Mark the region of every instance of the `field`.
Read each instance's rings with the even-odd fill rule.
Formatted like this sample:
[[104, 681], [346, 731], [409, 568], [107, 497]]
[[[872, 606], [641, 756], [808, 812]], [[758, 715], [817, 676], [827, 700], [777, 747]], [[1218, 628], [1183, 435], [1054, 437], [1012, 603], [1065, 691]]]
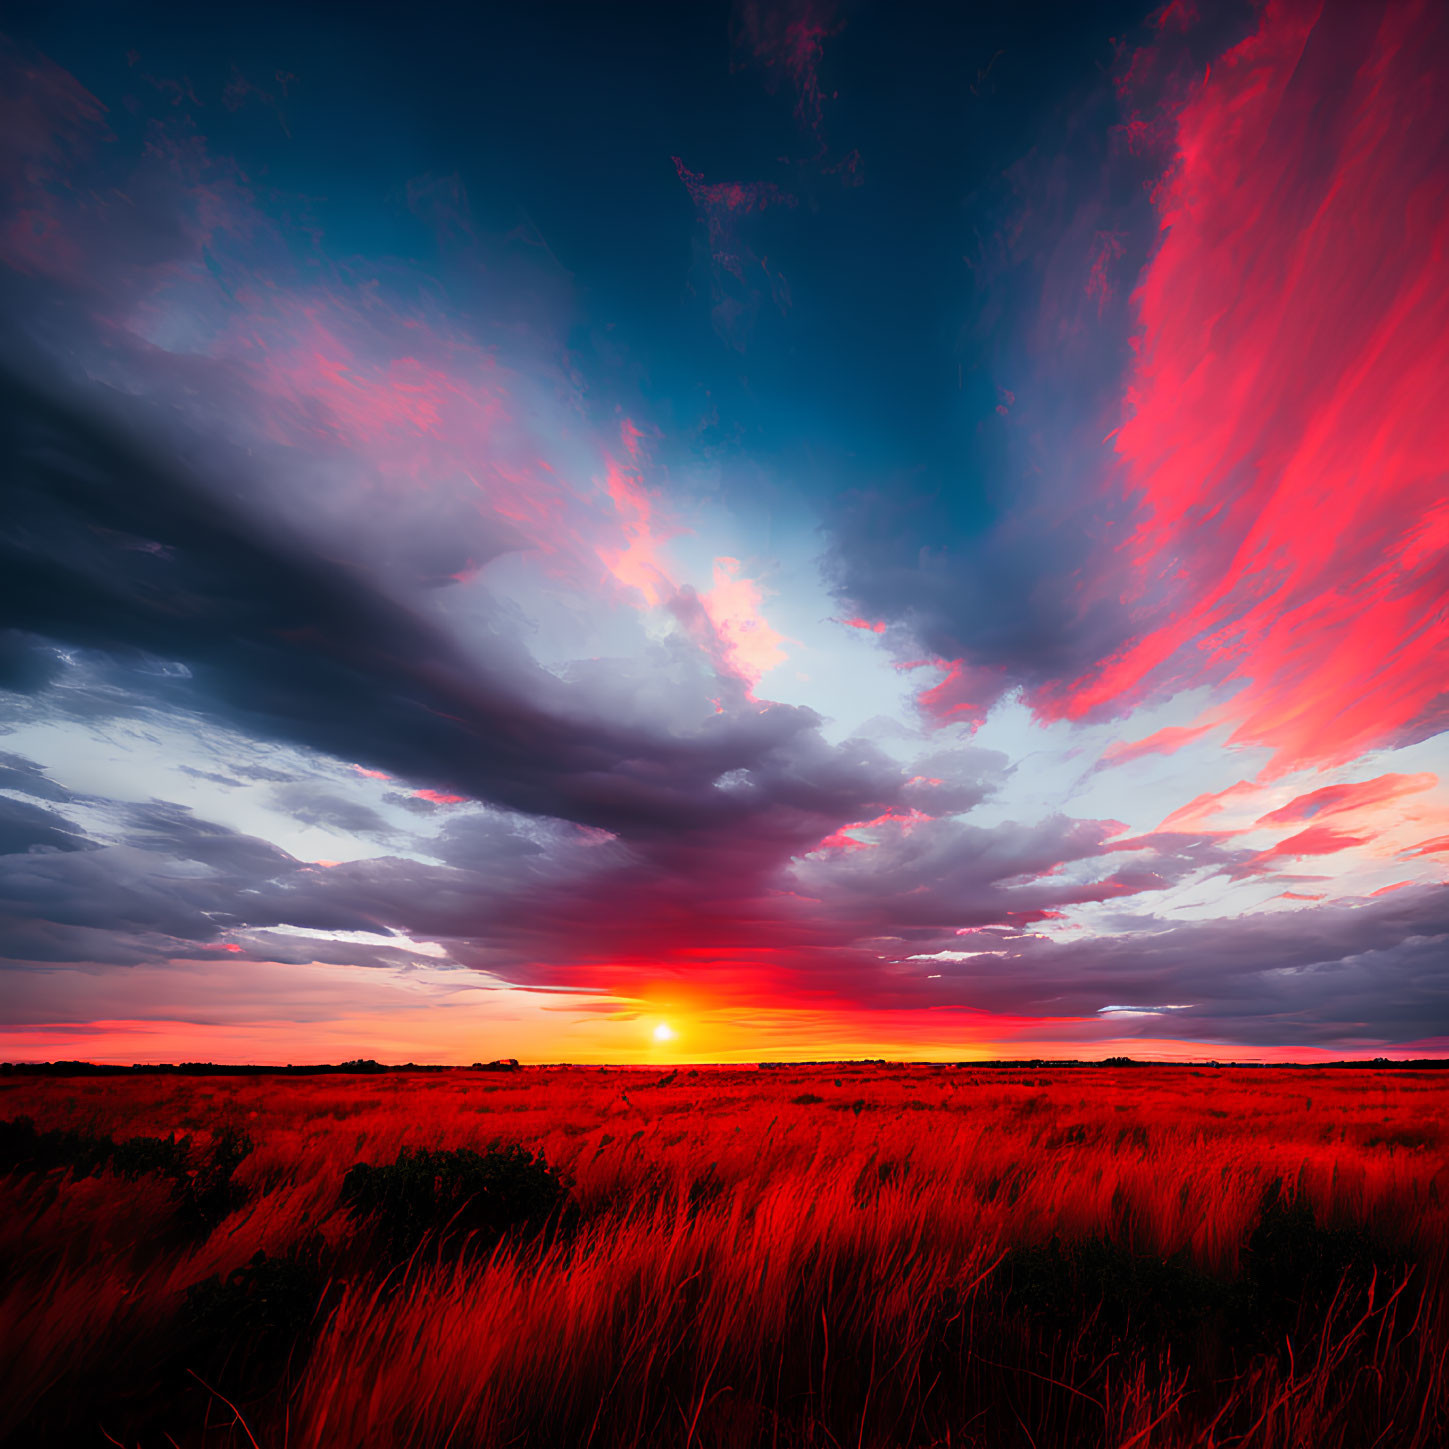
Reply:
[[1061, 1446], [1427, 1446], [1449, 1443], [1444, 1275], [1449, 1203], [1445, 1124], [1449, 1073], [1281, 1068], [827, 1066], [660, 1071], [571, 1068], [290, 1077], [0, 1077], [0, 1435], [19, 1445], [230, 1446], [819, 1446]]

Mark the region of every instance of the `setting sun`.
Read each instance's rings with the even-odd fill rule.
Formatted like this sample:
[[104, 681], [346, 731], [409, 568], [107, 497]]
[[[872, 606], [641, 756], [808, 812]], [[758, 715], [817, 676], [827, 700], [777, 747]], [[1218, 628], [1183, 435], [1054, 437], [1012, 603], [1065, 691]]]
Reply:
[[656, 1043], [666, 1043], [674, 1039], [675, 1033], [667, 1023], [661, 1022], [654, 1029], [652, 1035]]

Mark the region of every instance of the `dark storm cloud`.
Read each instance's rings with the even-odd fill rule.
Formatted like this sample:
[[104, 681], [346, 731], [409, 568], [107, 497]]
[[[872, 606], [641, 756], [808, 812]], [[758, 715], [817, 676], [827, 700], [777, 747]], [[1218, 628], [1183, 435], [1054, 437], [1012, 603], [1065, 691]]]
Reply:
[[1096, 487], [1106, 460], [1101, 438], [1110, 428], [1126, 358], [1127, 318], [1118, 304], [1103, 311], [1086, 292], [1091, 254], [1103, 232], [1131, 238], [1131, 253], [1119, 264], [1126, 278], [1141, 261], [1155, 228], [1141, 184], [1153, 173], [1150, 162], [1115, 151], [1109, 141], [1116, 105], [1104, 86], [1043, 153], [1031, 152], [993, 180], [981, 178], [969, 227], [962, 230], [958, 256], [966, 265], [946, 295], [967, 289], [969, 303], [954, 350], [960, 385], [953, 393], [951, 424], [940, 429], [931, 450], [905, 443], [897, 463], [839, 493], [827, 504], [828, 574], [852, 613], [905, 626], [919, 651], [946, 661], [967, 660], [969, 675], [935, 713], [968, 704], [978, 717], [1006, 690], [1070, 678], [1120, 644], [1131, 628], [1128, 614], [1112, 590], [1084, 590], [1115, 562], [1103, 545], [1128, 510]]
[[[1111, 826], [1062, 818], [984, 828], [950, 817], [857, 828], [857, 846], [821, 846], [786, 868], [785, 854], [801, 851], [799, 820], [785, 807], [755, 815], [750, 831], [629, 841], [566, 821], [471, 809], [412, 845], [419, 858], [381, 857], [321, 868], [173, 805], [109, 806], [119, 821], [116, 844], [0, 857], [0, 938], [14, 966], [72, 962], [89, 968], [224, 955], [243, 973], [249, 961], [401, 966], [420, 958], [397, 936], [438, 943], [451, 961], [525, 987], [620, 992], [657, 982], [660, 970], [683, 971], [717, 987], [766, 982], [773, 1002], [895, 1009], [962, 1007], [1016, 1017], [1076, 1018], [1115, 1034], [1295, 1045], [1408, 1041], [1449, 1029], [1441, 966], [1449, 937], [1449, 890], [1407, 889], [1376, 900], [1183, 924], [1152, 915], [1154, 894], [1206, 867], [1230, 868], [1235, 852], [1194, 837], [1162, 836], [1113, 843]], [[1106, 919], [1105, 933], [1075, 943], [1034, 935], [1030, 926], [1073, 904], [1120, 901], [1135, 908]], [[371, 933], [362, 944], [295, 935], [293, 929]]]
[[[497, 634], [466, 650], [422, 613], [392, 599], [363, 573], [270, 533], [228, 503], [215, 483], [204, 488], [177, 458], [162, 459], [119, 420], [116, 396], [62, 402], [10, 373], [0, 380], [0, 427], [6, 458], [6, 527], [0, 541], [0, 607], [11, 622], [33, 635], [102, 653], [126, 668], [124, 684], [133, 693], [196, 711], [260, 737], [290, 741], [454, 792], [625, 833], [729, 827], [770, 808], [777, 796], [828, 825], [895, 798], [900, 774], [866, 748], [847, 756], [820, 742], [811, 710], [759, 704], [704, 718], [688, 735], [640, 720], [624, 727], [600, 717], [587, 694], [567, 688]], [[715, 788], [718, 777], [743, 769], [751, 782], [742, 791]]]
[[31, 761], [21, 756], [0, 752], [0, 789], [21, 793], [37, 798], [64, 803], [72, 798], [71, 792], [57, 782], [50, 780], [43, 769]]
[[122, 820], [121, 840], [126, 844], [165, 858], [196, 862], [233, 876], [270, 878], [298, 865], [291, 856], [269, 842], [205, 820], [183, 806], [155, 801], [145, 804], [118, 807]]
[[71, 851], [84, 849], [88, 842], [83, 835], [61, 816], [49, 810], [24, 802], [0, 797], [0, 856], [37, 851]]
[[[514, 981], [545, 985], [600, 978], [631, 963], [679, 961], [702, 949], [715, 960], [734, 951], [771, 952], [806, 969], [801, 951], [831, 953], [864, 936], [924, 937], [952, 927], [1026, 915], [1067, 899], [1097, 898], [1093, 886], [1036, 880], [1066, 862], [1099, 856], [1106, 827], [1064, 820], [986, 831], [951, 820], [927, 821], [874, 848], [823, 848], [789, 871], [785, 862], [819, 844], [832, 785], [829, 760], [794, 776], [782, 771], [763, 782], [744, 776], [724, 787], [745, 801], [735, 818], [708, 830], [640, 830], [626, 837], [560, 820], [473, 810], [447, 821], [434, 836], [411, 841], [412, 858], [383, 857], [324, 868], [306, 865], [267, 841], [218, 825], [171, 804], [109, 805], [115, 840], [78, 858], [24, 855], [0, 862], [0, 900], [60, 927], [159, 934], [198, 945], [279, 926], [405, 934], [442, 943], [460, 960], [499, 967]], [[832, 767], [844, 777], [869, 762], [845, 750]]]
[[[828, 572], [849, 612], [900, 625], [921, 652], [966, 666], [925, 709], [938, 716], [978, 717], [1017, 685], [1029, 692], [1074, 679], [1130, 639], [1142, 621], [1123, 599], [1129, 561], [1117, 548], [1132, 522], [1132, 501], [1107, 486], [1113, 459], [1107, 437], [1120, 422], [1135, 325], [1129, 294], [1162, 234], [1149, 194], [1171, 160], [1171, 126], [1156, 124], [1193, 79], [1246, 29], [1251, 12], [1231, 2], [1191, 27], [1153, 34], [1134, 17], [1045, 109], [984, 95], [974, 111], [984, 129], [1015, 113], [1023, 124], [983, 173], [962, 165], [953, 214], [942, 220], [958, 272], [937, 276], [933, 309], [955, 332], [948, 359], [952, 385], [936, 428], [919, 428], [871, 471], [859, 468], [827, 505]], [[1020, 72], [1032, 42], [1015, 36], [1004, 54], [982, 56], [988, 70]], [[1084, 37], [1083, 68], [1098, 40]]]
[[1155, 1014], [1111, 1017], [1120, 1033], [1305, 1046], [1346, 1040], [1411, 1041], [1449, 1034], [1449, 986], [1442, 971], [1449, 952], [1449, 887], [1425, 886], [1362, 902], [1327, 903], [1313, 908], [1178, 924], [1152, 923], [1157, 928], [1064, 944], [1042, 940], [1012, 943], [999, 955], [936, 965], [951, 995], [967, 995], [986, 1009], [1037, 1015], [1090, 1015], [1117, 1006]]
[[[616, 983], [667, 964], [720, 967], [739, 957], [763, 959], [813, 993], [848, 990], [870, 1000], [878, 990], [868, 979], [850, 980], [863, 949], [871, 960], [958, 943], [955, 931], [1007, 921], [1031, 922], [1067, 904], [1155, 891], [1203, 861], [1161, 855], [1125, 869], [1105, 848], [1109, 827], [1057, 817], [1028, 828], [1009, 823], [992, 829], [898, 813], [860, 831], [870, 842], [820, 846], [821, 820], [812, 782], [778, 780], [732, 826], [703, 832], [636, 832], [632, 840], [562, 821], [473, 811], [448, 821], [436, 835], [411, 842], [416, 858], [384, 857], [321, 868], [305, 865], [267, 842], [217, 825], [174, 805], [111, 806], [120, 821], [117, 842], [77, 860], [27, 856], [0, 863], [0, 898], [51, 923], [45, 950], [58, 951], [56, 932], [64, 928], [170, 937], [173, 956], [248, 932], [247, 950], [264, 955], [271, 949], [254, 934], [283, 926], [404, 934], [441, 943], [457, 961], [497, 970], [515, 983], [545, 986]], [[24, 960], [28, 937], [9, 942], [8, 954]], [[762, 787], [745, 779], [729, 787], [747, 796]], [[977, 773], [994, 758], [977, 751]]]
[[[191, 856], [206, 854], [219, 862], [207, 870], [177, 868], [184, 855], [132, 846], [114, 846], [77, 852], [13, 854], [0, 857], [0, 909], [17, 917], [29, 916], [56, 927], [76, 927], [124, 936], [156, 934], [194, 942], [209, 942], [227, 929], [246, 924], [261, 908], [261, 901], [249, 898], [263, 882], [281, 890], [275, 882], [299, 866], [263, 843], [202, 826]], [[332, 911], [327, 924], [339, 928], [369, 925], [366, 918]], [[17, 956], [16, 942], [6, 937], [7, 954]]]

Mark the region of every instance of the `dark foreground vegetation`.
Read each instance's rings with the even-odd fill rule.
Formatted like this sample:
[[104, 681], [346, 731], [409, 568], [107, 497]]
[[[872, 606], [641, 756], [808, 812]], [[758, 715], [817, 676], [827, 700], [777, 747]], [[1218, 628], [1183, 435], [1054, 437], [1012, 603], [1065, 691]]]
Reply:
[[1449, 1442], [1444, 1274], [1449, 1206], [1444, 1127], [1449, 1078], [1437, 1071], [1201, 1070], [1120, 1064], [1104, 1068], [829, 1066], [722, 1071], [475, 1070], [410, 1075], [350, 1063], [348, 1075], [7, 1075], [0, 1089], [0, 1434], [15, 1444], [289, 1446], [949, 1446], [1135, 1449], [1174, 1446], [1438, 1446]]

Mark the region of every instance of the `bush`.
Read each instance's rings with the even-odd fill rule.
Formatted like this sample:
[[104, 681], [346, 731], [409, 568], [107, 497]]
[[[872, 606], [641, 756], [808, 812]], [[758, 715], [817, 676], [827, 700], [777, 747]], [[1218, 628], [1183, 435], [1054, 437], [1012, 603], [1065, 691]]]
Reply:
[[136, 1137], [112, 1144], [110, 1154], [110, 1167], [113, 1172], [129, 1180], [151, 1173], [168, 1176], [178, 1181], [184, 1178], [190, 1166], [191, 1152], [191, 1141], [189, 1137], [178, 1138]]
[[1179, 1353], [1210, 1338], [1243, 1354], [1280, 1351], [1286, 1335], [1302, 1346], [1313, 1344], [1334, 1298], [1359, 1313], [1375, 1278], [1386, 1289], [1400, 1281], [1411, 1265], [1376, 1249], [1362, 1229], [1330, 1228], [1318, 1222], [1308, 1201], [1276, 1182], [1265, 1191], [1257, 1221], [1244, 1248], [1241, 1276], [1234, 1281], [1201, 1271], [1185, 1253], [1164, 1258], [1136, 1253], [1100, 1236], [1066, 1243], [1055, 1236], [1046, 1243], [1011, 1250], [997, 1272], [1009, 1308], [1052, 1337], [1071, 1338], [1080, 1332], [1096, 1347], [1166, 1344]]
[[1292, 1195], [1285, 1185], [1276, 1181], [1264, 1193], [1259, 1220], [1250, 1236], [1244, 1257], [1245, 1276], [1256, 1320], [1275, 1337], [1295, 1327], [1300, 1319], [1312, 1323], [1320, 1318], [1333, 1298], [1341, 1292], [1353, 1298], [1363, 1294], [1376, 1276], [1391, 1280], [1408, 1266], [1375, 1253], [1373, 1245], [1361, 1228], [1335, 1229], [1320, 1224], [1306, 1198]]
[[1182, 1346], [1220, 1310], [1230, 1307], [1235, 1298], [1233, 1287], [1199, 1270], [1184, 1253], [1165, 1257], [1141, 1255], [1099, 1236], [1065, 1243], [1054, 1235], [1047, 1243], [1011, 1250], [998, 1269], [1009, 1307], [1052, 1335], [1070, 1338], [1085, 1330], [1094, 1342], [1116, 1346], [1126, 1344]]
[[198, 1364], [215, 1372], [228, 1367], [250, 1373], [271, 1374], [309, 1348], [328, 1287], [322, 1260], [322, 1239], [316, 1234], [280, 1258], [259, 1250], [249, 1262], [225, 1275], [215, 1275], [193, 1285], [186, 1293], [186, 1319], [190, 1343], [187, 1366]]
[[240, 1204], [246, 1195], [234, 1179], [235, 1170], [253, 1149], [253, 1142], [247, 1134], [226, 1127], [215, 1135], [205, 1156], [186, 1168], [183, 1175], [177, 1177], [175, 1194], [182, 1216], [198, 1227], [208, 1230]]
[[504, 1235], [531, 1236], [561, 1221], [571, 1205], [568, 1190], [560, 1174], [522, 1146], [515, 1144], [480, 1153], [470, 1149], [432, 1150], [403, 1148], [392, 1164], [356, 1163], [344, 1177], [341, 1198], [353, 1219], [372, 1219], [391, 1258], [404, 1260], [431, 1238], [440, 1252], [460, 1253], [466, 1249], [491, 1249]]
[[0, 1123], [0, 1172], [25, 1171], [41, 1173], [57, 1169], [68, 1169], [78, 1179], [88, 1177], [104, 1169], [111, 1158], [116, 1146], [111, 1138], [72, 1130], [39, 1131], [30, 1117], [22, 1117]]
[[195, 1152], [192, 1137], [134, 1137], [117, 1142], [108, 1136], [72, 1130], [38, 1131], [31, 1118], [23, 1117], [0, 1123], [0, 1172], [67, 1170], [76, 1180], [92, 1176], [106, 1169], [129, 1181], [151, 1173], [170, 1178], [179, 1214], [194, 1225], [208, 1229], [240, 1203], [243, 1195], [232, 1177], [238, 1165], [253, 1149], [248, 1135], [227, 1129], [218, 1132], [203, 1155]]

